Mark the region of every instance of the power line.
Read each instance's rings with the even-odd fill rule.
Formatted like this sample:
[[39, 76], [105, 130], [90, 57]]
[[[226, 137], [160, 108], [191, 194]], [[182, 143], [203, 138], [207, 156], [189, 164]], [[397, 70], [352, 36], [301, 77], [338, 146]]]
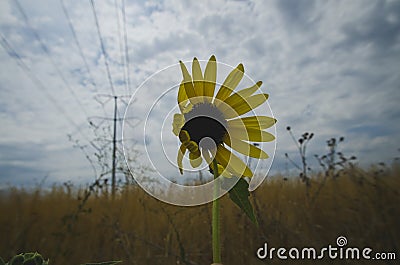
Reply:
[[129, 92], [130, 94], [131, 92], [131, 86], [129, 74], [130, 72], [130, 68], [129, 53], [128, 49], [127, 32], [126, 22], [125, 5], [125, 0], [122, 0], [122, 7], [123, 23], [124, 35], [125, 53], [125, 64], [127, 76], [127, 84]]
[[76, 33], [65, 5], [63, 1], [64, 0], [60, 0], [63, 12], [67, 19], [69, 27], [72, 33], [75, 43], [77, 46], [81, 57], [84, 63], [89, 76], [92, 84], [95, 88], [97, 92], [97, 86], [91, 73], [89, 66], [85, 57], [83, 53], [83, 51], [79, 41], [78, 40]]
[[112, 157], [113, 161], [112, 168], [112, 196], [113, 200], [115, 197], [116, 179], [115, 175], [116, 165], [116, 142], [117, 144], [116, 137], [116, 133], [117, 113], [118, 111], [117, 106], [117, 96], [114, 96], [114, 111], [113, 130], [113, 152]]
[[57, 73], [61, 78], [64, 84], [72, 95], [80, 107], [83, 112], [84, 112], [87, 117], [88, 115], [85, 109], [79, 99], [70, 86], [62, 73], [55, 62], [48, 49], [36, 31], [31, 25], [29, 21], [28, 17], [20, 4], [18, 0], [15, 1], [15, 2], [19, 11], [22, 15], [24, 21], [26, 25], [31, 31], [36, 39], [39, 43], [43, 51], [47, 56], [51, 62]]
[[107, 59], [108, 57], [106, 53], [104, 45], [103, 40], [101, 33], [99, 24], [95, 7], [93, 0], [90, 0], [91, 5], [93, 13], [95, 20], [95, 22], [99, 39], [103, 56], [104, 56], [104, 60], [107, 73], [108, 79], [112, 92], [113, 96], [115, 96], [115, 91], [112, 80], [108, 62]]
[[[104, 114], [106, 116], [108, 115], [106, 110], [105, 107], [106, 104], [113, 99], [114, 99], [114, 95], [104, 94], [98, 94], [94, 96], [94, 100], [100, 104]], [[126, 101], [122, 99], [124, 98], [129, 98], [132, 96], [128, 95], [117, 95], [118, 99], [122, 101], [125, 105], [124, 101], [125, 103]], [[96, 116], [92, 116], [88, 118], [100, 118], [102, 117]], [[105, 100], [102, 100], [102, 98], [105, 98]], [[130, 116], [129, 119], [131, 119]]]
[[25, 73], [42, 93], [43, 93], [54, 106], [64, 117], [68, 122], [74, 126], [84, 139], [88, 141], [93, 147], [97, 149], [97, 148], [86, 136], [81, 130], [81, 128], [69, 117], [64, 109], [57, 103], [57, 99], [52, 96], [48, 91], [44, 85], [36, 75], [32, 71], [30, 67], [25, 64], [21, 57], [9, 43], [5, 37], [0, 33], [1, 44], [10, 57], [13, 58]]
[[122, 139], [118, 140], [117, 137], [117, 130], [121, 130], [122, 126], [117, 128], [117, 122], [125, 121], [138, 118], [134, 117], [122, 117], [120, 111], [118, 107], [118, 100], [122, 100], [122, 98], [129, 97], [131, 96], [127, 95], [122, 95], [118, 96], [105, 94], [96, 94], [96, 100], [102, 104], [106, 103], [101, 103], [100, 98], [108, 98], [107, 102], [114, 100], [114, 108], [113, 117], [104, 116], [106, 117], [98, 116], [93, 116], [88, 118], [89, 121], [97, 130], [100, 126], [91, 121], [96, 119], [101, 120], [101, 124], [105, 121], [113, 121], [113, 131], [111, 136], [112, 140], [104, 139], [102, 140], [112, 144], [112, 167], [111, 171], [112, 187], [112, 196], [115, 197], [116, 187], [116, 182], [117, 158], [116, 154], [121, 148], [118, 147], [117, 144], [122, 143]]
[[115, 6], [116, 15], [117, 23], [117, 28], [119, 44], [120, 54], [121, 58], [121, 62], [123, 69], [123, 75], [125, 87], [126, 93], [128, 94], [129, 92], [127, 84], [125, 66], [124, 60], [123, 45], [121, 37], [121, 33], [120, 20], [118, 4], [117, 0], [114, 0]]

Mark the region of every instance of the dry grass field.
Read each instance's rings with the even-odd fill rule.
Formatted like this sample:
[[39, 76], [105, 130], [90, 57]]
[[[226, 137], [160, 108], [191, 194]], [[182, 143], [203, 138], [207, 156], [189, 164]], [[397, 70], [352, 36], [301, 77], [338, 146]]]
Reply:
[[[50, 264], [62, 265], [113, 260], [122, 260], [124, 264], [211, 264], [211, 205], [192, 207], [176, 207], [157, 201], [136, 187], [123, 188], [114, 201], [103, 191], [100, 195], [93, 192], [83, 204], [84, 190], [70, 190], [63, 186], [54, 188], [50, 191], [27, 192], [20, 189], [11, 189], [9, 194], [0, 197], [0, 256], [7, 260], [17, 253], [37, 251], [50, 260]], [[332, 264], [329, 258], [317, 261], [282, 261], [275, 258], [271, 260], [259, 260], [256, 256], [256, 250], [266, 242], [272, 247], [299, 247], [314, 246], [319, 249], [329, 244], [335, 245], [337, 236], [346, 236], [349, 246], [370, 247], [375, 251], [388, 252], [396, 252], [398, 260], [400, 252], [400, 172], [398, 166], [380, 170], [378, 166], [367, 171], [355, 168], [346, 170], [338, 178], [317, 176], [312, 177], [309, 189], [297, 178], [269, 177], [265, 184], [250, 195], [259, 221], [259, 228], [251, 223], [240, 209], [225, 197], [222, 201], [222, 229], [223, 261], [225, 265], [282, 263], [297, 264]], [[335, 264], [361, 264], [357, 260], [336, 260]], [[395, 264], [395, 263], [373, 260], [362, 264]]]

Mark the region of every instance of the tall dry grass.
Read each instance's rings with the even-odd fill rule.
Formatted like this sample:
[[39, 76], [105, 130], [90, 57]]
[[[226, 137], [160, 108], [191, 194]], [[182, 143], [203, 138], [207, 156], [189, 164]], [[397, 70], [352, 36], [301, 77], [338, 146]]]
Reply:
[[[37, 251], [50, 260], [50, 264], [58, 265], [111, 260], [123, 260], [124, 264], [211, 264], [211, 212], [210, 205], [194, 207], [176, 207], [157, 201], [138, 188], [133, 187], [125, 188], [113, 202], [105, 192], [96, 196], [92, 194], [79, 210], [78, 205], [82, 202], [83, 191], [78, 191], [81, 201], [77, 200], [78, 195], [63, 187], [54, 187], [49, 193], [39, 190], [30, 193], [20, 189], [12, 189], [9, 194], [0, 198], [0, 256], [7, 259], [20, 252]], [[387, 168], [382, 171], [353, 168], [344, 171], [339, 177], [323, 180], [323, 176], [313, 176], [309, 188], [297, 178], [270, 177], [252, 196], [252, 201], [258, 217], [259, 227], [254, 226], [241, 211], [227, 198], [222, 199], [222, 230], [223, 260], [225, 265], [281, 263], [278, 259], [259, 261], [254, 252], [266, 242], [272, 247], [297, 247], [314, 246], [318, 249], [329, 244], [335, 245], [335, 241], [338, 236], [346, 236], [350, 245], [361, 247], [369, 246], [376, 251], [392, 251], [400, 255], [400, 210], [399, 205], [400, 172], [398, 168]], [[321, 264], [331, 264], [332, 260], [327, 259], [317, 262]], [[346, 264], [359, 264], [361, 261], [347, 261]], [[386, 262], [374, 261], [370, 264], [390, 264]], [[311, 264], [316, 262], [309, 261], [302, 263]], [[340, 264], [346, 261], [336, 261]]]

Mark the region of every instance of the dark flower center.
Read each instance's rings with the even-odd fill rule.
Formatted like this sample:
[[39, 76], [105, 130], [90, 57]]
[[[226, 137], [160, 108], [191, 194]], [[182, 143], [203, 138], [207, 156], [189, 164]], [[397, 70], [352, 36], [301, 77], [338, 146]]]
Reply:
[[199, 144], [202, 139], [206, 137], [210, 138], [214, 141], [215, 145], [221, 144], [223, 142], [223, 138], [227, 132], [226, 127], [227, 124], [221, 111], [216, 107], [210, 103], [200, 103], [193, 106], [192, 110], [185, 114], [184, 114], [186, 122], [182, 128], [182, 130], [185, 130], [189, 133], [191, 140]]

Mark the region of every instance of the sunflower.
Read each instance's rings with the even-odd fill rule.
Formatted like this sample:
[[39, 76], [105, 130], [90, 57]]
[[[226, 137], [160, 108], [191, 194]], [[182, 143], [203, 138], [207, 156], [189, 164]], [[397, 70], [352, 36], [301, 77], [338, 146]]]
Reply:
[[240, 64], [232, 70], [218, 90], [215, 96], [217, 68], [216, 59], [214, 55], [209, 59], [203, 75], [198, 59], [194, 58], [192, 65], [192, 76], [188, 71], [184, 63], [180, 61], [183, 79], [179, 87], [177, 99], [180, 112], [173, 115], [173, 132], [179, 139], [181, 143], [177, 157], [178, 168], [183, 175], [183, 158], [186, 152], [189, 152], [190, 165], [194, 168], [199, 167], [204, 158], [213, 172], [213, 158], [217, 163], [219, 173], [226, 177], [237, 176], [252, 177], [253, 173], [243, 161], [232, 152], [232, 150], [247, 156], [262, 159], [268, 158], [267, 153], [253, 145], [249, 142], [266, 142], [273, 141], [275, 137], [264, 130], [276, 124], [276, 119], [265, 116], [242, 116], [266, 102], [269, 94], [254, 94], [262, 84], [261, 80], [252, 86], [238, 91], [234, 91], [244, 75], [244, 66]]

